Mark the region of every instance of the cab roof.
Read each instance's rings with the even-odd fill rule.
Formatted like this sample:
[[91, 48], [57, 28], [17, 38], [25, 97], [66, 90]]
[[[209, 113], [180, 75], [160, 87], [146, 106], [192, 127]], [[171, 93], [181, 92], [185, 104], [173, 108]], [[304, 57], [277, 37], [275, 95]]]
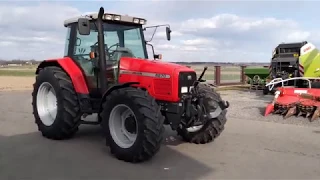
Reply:
[[[104, 13], [103, 18], [104, 21], [111, 21], [124, 22], [128, 23], [145, 25], [146, 23], [146, 19], [142, 18], [125, 15], [114, 14], [110, 13]], [[77, 23], [79, 18], [86, 18], [90, 20], [96, 20], [98, 17], [98, 13], [90, 13], [92, 14], [88, 14], [71, 18], [64, 21], [64, 26], [66, 27], [71, 24], [73, 23]]]
[[287, 43], [283, 43], [279, 44], [276, 48], [290, 48], [301, 47], [308, 43], [307, 41], [303, 41], [301, 42], [297, 42]]

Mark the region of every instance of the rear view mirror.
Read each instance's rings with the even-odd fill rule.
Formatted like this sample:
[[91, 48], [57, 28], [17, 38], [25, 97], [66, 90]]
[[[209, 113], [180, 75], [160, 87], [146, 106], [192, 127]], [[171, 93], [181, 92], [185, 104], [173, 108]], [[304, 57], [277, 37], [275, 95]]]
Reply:
[[85, 18], [79, 18], [78, 21], [78, 30], [80, 35], [89, 35], [90, 33], [90, 24], [89, 19]]
[[171, 39], [171, 29], [168, 27], [166, 27], [166, 32], [167, 40], [170, 41]]
[[161, 60], [162, 58], [162, 54], [155, 54], [154, 57], [154, 59], [158, 59]]

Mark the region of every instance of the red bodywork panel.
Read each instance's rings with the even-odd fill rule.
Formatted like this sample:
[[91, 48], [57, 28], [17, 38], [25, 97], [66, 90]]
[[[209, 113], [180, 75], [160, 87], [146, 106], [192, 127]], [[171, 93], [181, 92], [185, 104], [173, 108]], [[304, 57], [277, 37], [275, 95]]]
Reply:
[[[178, 85], [179, 78], [178, 76], [180, 71], [187, 72], [195, 72], [192, 69], [181, 65], [159, 61], [125, 57], [120, 59], [120, 66], [119, 83], [135, 82], [139, 82], [140, 84], [134, 86], [145, 88], [149, 93], [152, 96], [156, 99], [166, 101], [175, 102], [179, 101], [178, 90], [179, 92]], [[83, 73], [77, 64], [69, 57], [63, 57], [65, 58], [46, 60], [39, 65], [38, 69], [42, 68], [52, 63], [56, 63], [64, 69], [71, 78], [74, 86], [77, 93], [85, 94], [89, 94], [88, 86]]]
[[[147, 60], [135, 58], [131, 58], [123, 57], [120, 61], [120, 68], [119, 83], [134, 82], [139, 82], [140, 84], [135, 86], [145, 88], [156, 100], [162, 100], [166, 101], [175, 102], [179, 101], [178, 92], [179, 91], [178, 86], [178, 80], [179, 80], [178, 76], [180, 71], [187, 72], [193, 72], [195, 71], [185, 66], [180, 65], [176, 64], [153, 60]], [[157, 73], [158, 77], [155, 76]], [[165, 74], [167, 77], [165, 78]]]
[[38, 66], [37, 73], [39, 69], [44, 67], [48, 64], [56, 63], [63, 68], [70, 77], [72, 81], [76, 92], [82, 94], [89, 94], [89, 92], [84, 75], [79, 67], [72, 59], [68, 57], [64, 57], [64, 58], [55, 59], [45, 60]]

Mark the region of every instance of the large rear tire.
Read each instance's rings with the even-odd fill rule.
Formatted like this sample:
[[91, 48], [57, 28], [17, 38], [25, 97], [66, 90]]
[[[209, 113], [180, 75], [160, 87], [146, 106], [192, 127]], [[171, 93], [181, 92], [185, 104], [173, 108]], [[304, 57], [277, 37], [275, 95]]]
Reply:
[[[212, 141], [220, 135], [224, 129], [227, 120], [226, 117], [227, 110], [225, 108], [217, 118], [210, 119], [207, 123], [202, 126], [197, 130], [191, 132], [186, 128], [179, 128], [177, 129], [178, 135], [180, 135], [183, 139], [184, 140], [191, 143], [199, 144], [203, 144], [208, 143]], [[206, 112], [209, 112], [215, 109], [213, 106], [213, 101], [220, 102], [222, 101], [221, 96], [209, 86], [205, 84], [199, 84], [198, 87], [198, 92], [200, 93], [204, 93], [206, 98], [204, 100], [204, 107]]]
[[160, 112], [160, 108], [153, 97], [152, 97], [145, 91], [132, 87], [128, 87], [115, 90], [108, 95], [103, 105], [103, 109], [100, 114], [102, 121], [102, 126], [106, 135], [106, 139], [112, 154], [114, 154], [117, 159], [129, 162], [140, 162], [148, 160], [159, 151], [163, 137], [164, 129], [163, 122], [164, 124], [164, 118]]
[[77, 132], [80, 120], [81, 120], [81, 115], [77, 97], [71, 80], [67, 74], [59, 67], [47, 67], [40, 71], [40, 72], [36, 78], [36, 81], [33, 86], [32, 98], [33, 114], [35, 118], [35, 122], [43, 136], [51, 139], [60, 140], [70, 138]]

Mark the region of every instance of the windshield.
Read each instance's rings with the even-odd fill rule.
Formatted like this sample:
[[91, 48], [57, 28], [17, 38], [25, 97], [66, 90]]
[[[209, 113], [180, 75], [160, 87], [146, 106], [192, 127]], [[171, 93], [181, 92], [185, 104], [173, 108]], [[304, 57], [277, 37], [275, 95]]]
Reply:
[[[105, 44], [108, 48], [109, 55], [112, 56], [114, 51], [115, 50], [120, 47], [124, 48], [128, 48], [130, 50], [134, 57], [139, 58], [146, 59], [148, 58], [147, 54], [141, 25], [125, 25], [121, 24], [109, 23], [105, 22], [103, 25], [104, 33], [104, 38]], [[89, 35], [80, 35], [78, 31], [77, 36], [78, 40], [76, 49], [81, 49], [82, 55], [86, 54], [89, 55], [89, 52], [93, 51], [98, 45], [97, 41], [98, 41], [97, 37], [98, 33], [95, 24], [91, 21], [91, 31]], [[113, 58], [110, 59], [113, 60]]]

